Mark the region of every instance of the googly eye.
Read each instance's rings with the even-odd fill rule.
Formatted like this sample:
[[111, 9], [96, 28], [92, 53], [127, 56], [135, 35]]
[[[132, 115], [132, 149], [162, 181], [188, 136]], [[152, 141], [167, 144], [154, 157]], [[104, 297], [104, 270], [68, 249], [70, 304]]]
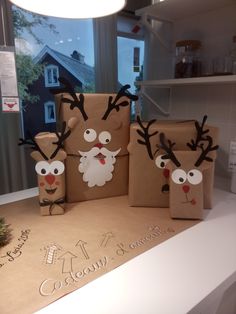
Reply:
[[163, 159], [163, 156], [165, 155], [160, 155], [155, 159], [155, 163], [158, 168], [163, 169], [165, 168], [167, 163], [168, 163], [169, 159]]
[[50, 170], [51, 174], [56, 175], [54, 176], [61, 175], [64, 171], [65, 167], [63, 162], [59, 161], [53, 161], [50, 165]]
[[187, 177], [187, 175], [185, 171], [181, 169], [177, 169], [173, 171], [171, 177], [174, 183], [178, 184], [182, 184], [186, 181]]
[[96, 131], [93, 129], [86, 129], [84, 132], [84, 139], [88, 142], [92, 142], [96, 139], [97, 135]]
[[194, 169], [190, 170], [187, 174], [187, 178], [190, 183], [194, 185], [196, 185], [200, 183], [201, 181], [202, 183], [203, 175], [202, 177], [202, 172], [196, 169]]
[[40, 161], [36, 163], [35, 169], [37, 173], [38, 174], [44, 176], [48, 175], [50, 171], [50, 164], [48, 162], [44, 161]]
[[111, 140], [111, 135], [108, 131], [104, 131], [100, 133], [99, 136], [99, 141], [103, 144], [108, 144]]

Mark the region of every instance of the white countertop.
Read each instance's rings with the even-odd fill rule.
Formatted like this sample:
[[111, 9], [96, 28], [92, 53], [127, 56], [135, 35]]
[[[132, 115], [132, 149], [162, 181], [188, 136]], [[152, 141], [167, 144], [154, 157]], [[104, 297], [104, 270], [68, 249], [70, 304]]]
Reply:
[[[212, 314], [223, 308], [221, 304], [221, 299], [226, 290], [236, 281], [236, 195], [215, 187], [214, 194], [214, 209], [205, 211], [205, 220], [173, 237], [150, 250], [136, 257], [128, 262], [46, 307], [36, 313], [43, 314], [49, 313], [116, 314], [163, 314], [168, 313], [172, 314], [195, 313]], [[37, 189], [32, 189], [25, 192], [18, 192], [6, 196], [0, 196], [0, 204], [10, 199], [12, 201], [17, 199], [17, 193], [20, 198], [37, 195]], [[231, 305], [236, 311], [236, 297], [235, 304]]]

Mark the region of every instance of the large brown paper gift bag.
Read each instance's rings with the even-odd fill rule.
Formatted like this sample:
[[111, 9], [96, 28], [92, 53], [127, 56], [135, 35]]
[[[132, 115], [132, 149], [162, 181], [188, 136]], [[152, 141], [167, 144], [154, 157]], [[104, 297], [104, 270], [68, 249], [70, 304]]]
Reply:
[[117, 94], [76, 94], [72, 91], [69, 93], [56, 95], [60, 119], [67, 121], [72, 117], [77, 119], [77, 124], [71, 135], [65, 142], [65, 149], [68, 156], [66, 162], [66, 172], [67, 202], [73, 202], [115, 196], [123, 195], [128, 193], [128, 155], [127, 146], [129, 142], [130, 112], [130, 99], [137, 96], [130, 95], [126, 92], [127, 86], [125, 86]]
[[[153, 120], [149, 122], [141, 122], [139, 119], [139, 123], [136, 122], [131, 124], [130, 133], [130, 141], [128, 148], [130, 154], [129, 165], [129, 205], [134, 206], [169, 207], [169, 173], [166, 167], [166, 163], [161, 160], [161, 156], [163, 152], [160, 148], [159, 134], [163, 132], [167, 138], [176, 143], [175, 150], [191, 150], [186, 146], [191, 139], [195, 138], [197, 133], [196, 128], [195, 121], [173, 121], [169, 120], [163, 121], [157, 121]], [[214, 161], [204, 173], [203, 181], [204, 183], [204, 208], [212, 208], [212, 196], [214, 177]], [[215, 145], [218, 141], [218, 128], [207, 125], [203, 125], [205, 130], [209, 129], [209, 134], [213, 139]]]

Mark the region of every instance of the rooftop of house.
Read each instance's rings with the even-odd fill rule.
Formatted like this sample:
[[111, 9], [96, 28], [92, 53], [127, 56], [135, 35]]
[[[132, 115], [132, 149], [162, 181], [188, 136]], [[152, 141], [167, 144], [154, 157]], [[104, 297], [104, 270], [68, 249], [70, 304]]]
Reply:
[[48, 46], [46, 45], [39, 53], [34, 59], [35, 64], [36, 63], [42, 63], [44, 60], [47, 54], [51, 56], [76, 78], [77, 79], [84, 85], [88, 85], [90, 83], [94, 80], [94, 67], [92, 67], [88, 65], [84, 62], [84, 57], [82, 54], [75, 50], [71, 55], [72, 56], [67, 56], [63, 54], [58, 51], [52, 49]]

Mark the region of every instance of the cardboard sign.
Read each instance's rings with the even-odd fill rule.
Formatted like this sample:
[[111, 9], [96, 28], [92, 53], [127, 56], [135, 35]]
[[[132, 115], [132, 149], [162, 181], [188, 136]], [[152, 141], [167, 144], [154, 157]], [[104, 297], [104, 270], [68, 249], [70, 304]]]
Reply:
[[17, 97], [2, 97], [2, 111], [5, 112], [19, 112], [20, 110], [19, 98]]

